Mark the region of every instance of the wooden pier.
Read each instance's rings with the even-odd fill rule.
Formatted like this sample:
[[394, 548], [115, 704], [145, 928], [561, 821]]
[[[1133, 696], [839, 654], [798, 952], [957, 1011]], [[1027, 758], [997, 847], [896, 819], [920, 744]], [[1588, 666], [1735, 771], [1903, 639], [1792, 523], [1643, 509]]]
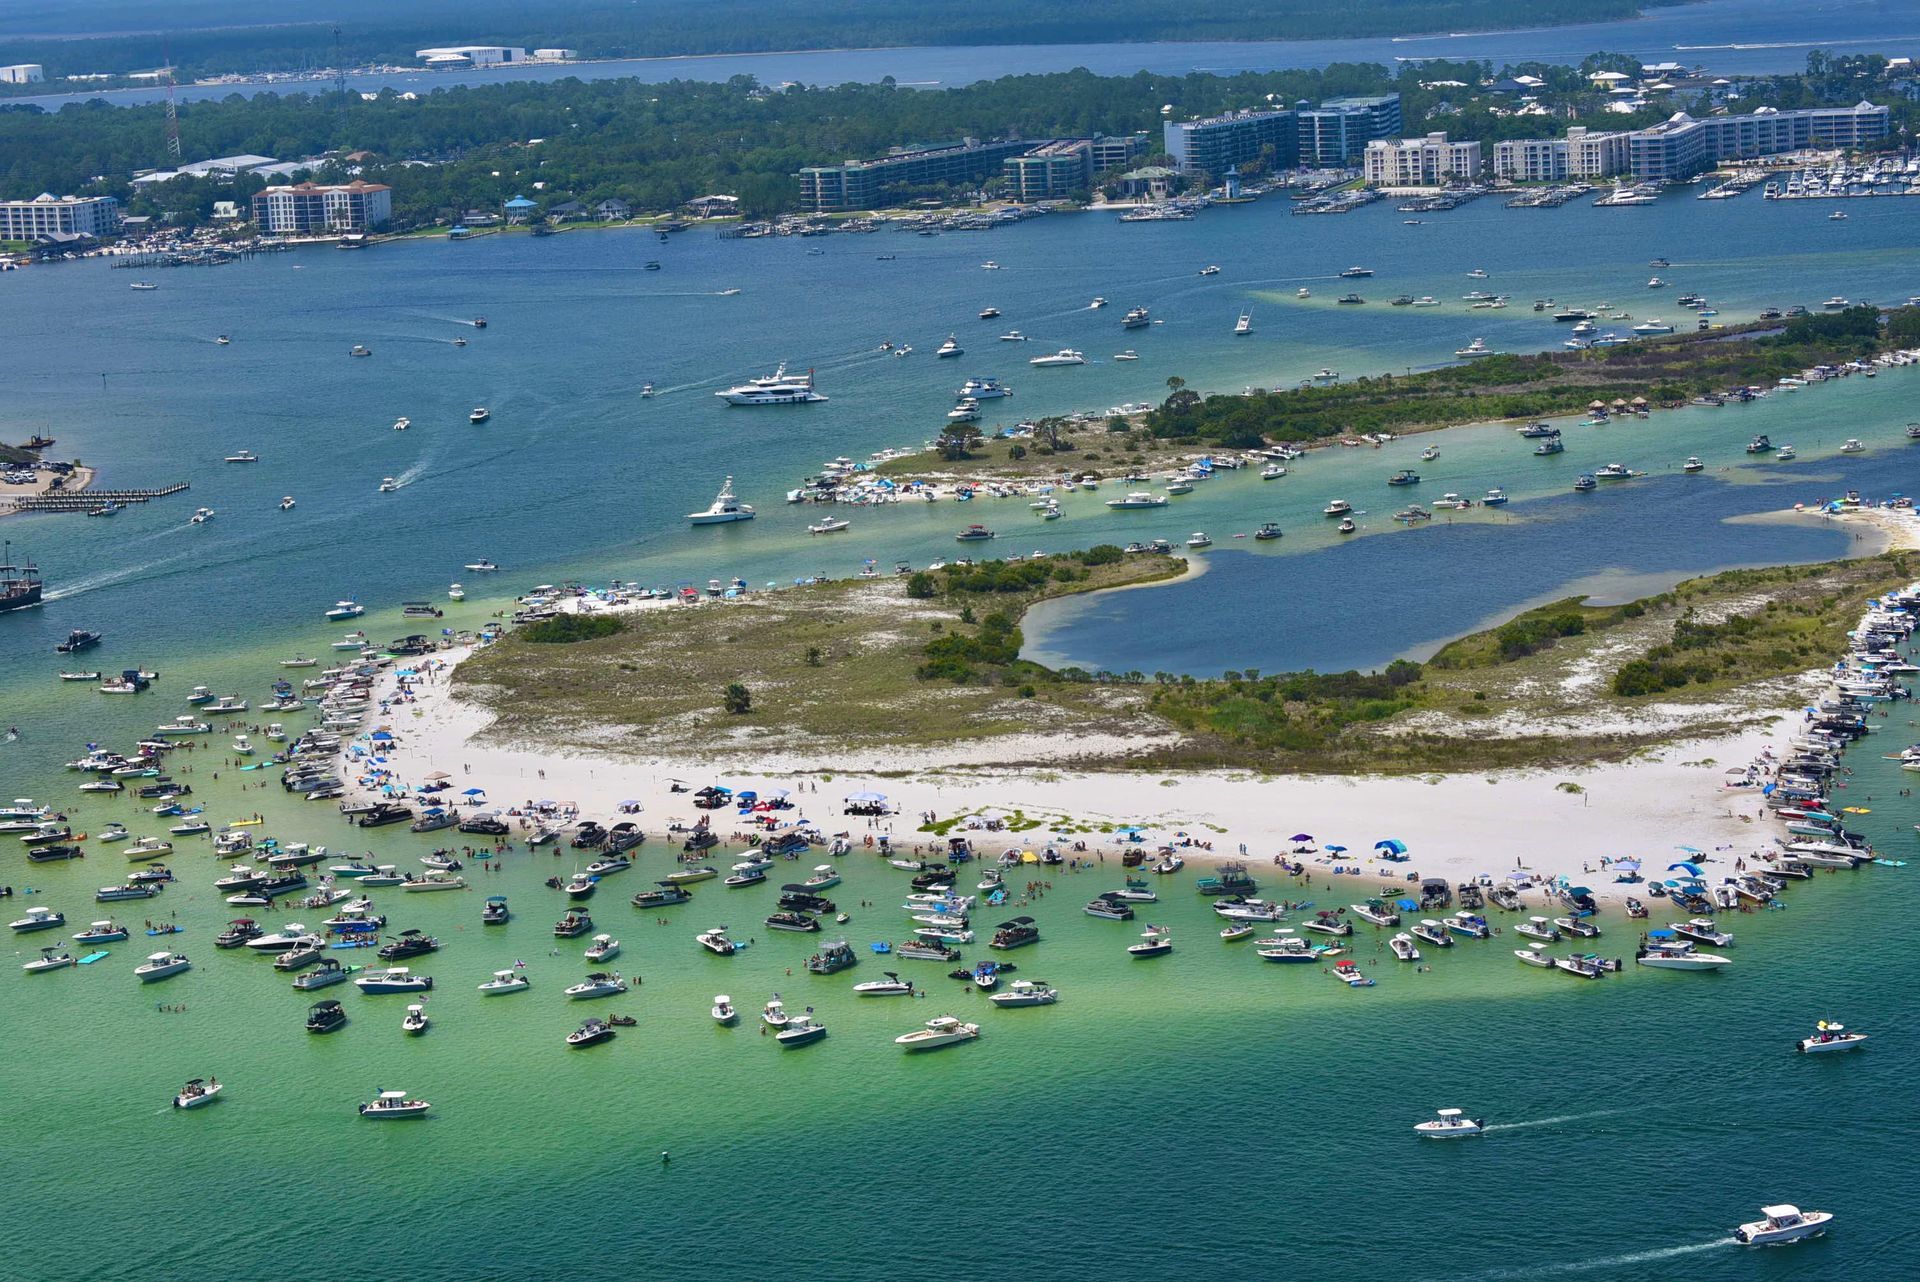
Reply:
[[44, 494], [20, 496], [0, 501], [9, 504], [15, 512], [89, 512], [110, 503], [127, 505], [164, 497], [189, 489], [191, 484], [183, 481], [152, 489], [59, 491]]

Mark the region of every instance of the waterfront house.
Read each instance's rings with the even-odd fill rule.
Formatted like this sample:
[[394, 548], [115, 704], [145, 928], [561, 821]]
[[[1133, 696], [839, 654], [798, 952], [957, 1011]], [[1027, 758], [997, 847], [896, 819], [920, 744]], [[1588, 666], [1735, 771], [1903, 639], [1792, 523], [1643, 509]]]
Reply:
[[610, 198], [600, 201], [595, 207], [595, 212], [600, 219], [607, 221], [625, 220], [631, 217], [631, 207], [623, 200], [616, 198]]
[[508, 223], [521, 223], [531, 216], [537, 208], [537, 203], [519, 194], [503, 203], [503, 208]]

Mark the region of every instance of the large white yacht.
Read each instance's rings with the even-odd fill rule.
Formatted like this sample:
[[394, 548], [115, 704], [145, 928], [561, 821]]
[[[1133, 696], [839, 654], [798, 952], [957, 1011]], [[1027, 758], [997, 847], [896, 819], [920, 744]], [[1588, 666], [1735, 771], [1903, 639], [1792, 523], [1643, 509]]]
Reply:
[[979, 1025], [963, 1022], [954, 1017], [943, 1015], [927, 1022], [925, 1028], [894, 1038], [896, 1044], [908, 1051], [921, 1051], [939, 1048], [978, 1038], [980, 1034]]
[[1086, 359], [1081, 352], [1071, 349], [1063, 349], [1055, 354], [1033, 358], [1029, 362], [1031, 366], [1042, 367], [1081, 365], [1086, 364]]
[[1153, 508], [1165, 506], [1170, 502], [1166, 497], [1147, 492], [1130, 492], [1125, 497], [1107, 500], [1105, 505], [1111, 509], [1122, 510]]
[[729, 476], [710, 507], [704, 511], [688, 514], [688, 521], [695, 526], [750, 520], [756, 515], [753, 507], [740, 502], [733, 492], [731, 475]]
[[815, 392], [811, 370], [803, 377], [788, 376], [783, 362], [771, 376], [753, 379], [744, 384], [715, 393], [719, 397], [734, 405], [755, 405], [824, 402], [829, 398]]

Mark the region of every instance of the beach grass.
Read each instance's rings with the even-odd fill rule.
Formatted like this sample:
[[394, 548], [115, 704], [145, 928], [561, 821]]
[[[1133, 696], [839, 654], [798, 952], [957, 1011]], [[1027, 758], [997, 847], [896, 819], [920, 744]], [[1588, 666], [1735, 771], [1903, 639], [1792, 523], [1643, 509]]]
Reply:
[[[1048, 563], [1075, 576], [986, 592], [944, 591], [937, 575], [847, 580], [760, 594], [743, 602], [637, 611], [618, 633], [560, 645], [540, 644], [517, 634], [475, 656], [459, 669], [459, 691], [496, 715], [492, 734], [599, 750], [695, 753], [735, 749], [831, 751], [896, 745], [915, 748], [1068, 726], [1100, 726], [1113, 720], [1112, 701], [1101, 688], [1049, 681], [1046, 669], [989, 653], [954, 664], [952, 650], [974, 650], [1000, 616], [1015, 622], [1040, 599], [1177, 577], [1185, 563], [1169, 557], [1133, 556], [1091, 565], [1056, 557]], [[725, 711], [722, 692], [733, 682], [746, 686], [752, 702], [744, 714]], [[930, 646], [943, 656], [938, 673], [928, 672]]]
[[[1721, 735], [1765, 720], [1797, 702], [1800, 678], [1825, 666], [1872, 595], [1920, 575], [1920, 555], [1906, 550], [1818, 565], [1734, 570], [1694, 579], [1643, 600], [1599, 606], [1576, 597], [1531, 609], [1447, 645], [1425, 664], [1399, 661], [1375, 673], [1225, 673], [1220, 679], [1056, 672], [1018, 657], [1020, 620], [1031, 605], [1053, 596], [1150, 583], [1180, 574], [1180, 560], [1093, 552], [1043, 563], [993, 562], [947, 574], [836, 582], [760, 595], [746, 603], [639, 611], [619, 633], [553, 646], [512, 635], [459, 668], [457, 691], [496, 715], [490, 735], [587, 751], [697, 757], [749, 752], [822, 763], [894, 753], [902, 771], [934, 752], [1001, 739], [1030, 767], [1247, 770], [1322, 774], [1462, 772], [1617, 761], [1681, 739]], [[727, 712], [722, 694], [735, 682], [751, 694], [747, 712]]]

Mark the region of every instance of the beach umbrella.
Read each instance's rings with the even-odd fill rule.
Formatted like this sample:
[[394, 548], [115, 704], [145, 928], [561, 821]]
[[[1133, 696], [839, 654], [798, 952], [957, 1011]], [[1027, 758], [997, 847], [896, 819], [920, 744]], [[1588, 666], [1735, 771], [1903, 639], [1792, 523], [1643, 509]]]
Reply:
[[1324, 848], [1331, 853], [1344, 853], [1348, 848], [1342, 845], [1329, 844]]
[[1699, 866], [1689, 862], [1681, 862], [1669, 865], [1667, 872], [1679, 870], [1696, 877], [1700, 876], [1702, 871]]
[[1681, 845], [1676, 848], [1686, 853], [1697, 855], [1704, 853], [1697, 848], [1685, 845]]
[[877, 792], [864, 791], [848, 795], [847, 800], [862, 802], [882, 802], [886, 800], [885, 795]]
[[1292, 836], [1290, 840], [1297, 842], [1311, 842], [1315, 839], [1309, 834], [1300, 833]]
[[1376, 843], [1374, 849], [1388, 851], [1394, 854], [1406, 854], [1408, 848], [1404, 843], [1396, 839], [1387, 839]]
[[429, 781], [436, 781], [449, 779], [450, 775], [446, 772], [433, 772], [424, 777]]
[[462, 795], [469, 796], [478, 796], [485, 795], [485, 790], [480, 788], [470, 788], [464, 791]]
[[375, 742], [391, 742], [395, 739], [391, 734], [385, 731], [376, 731], [370, 738]]

